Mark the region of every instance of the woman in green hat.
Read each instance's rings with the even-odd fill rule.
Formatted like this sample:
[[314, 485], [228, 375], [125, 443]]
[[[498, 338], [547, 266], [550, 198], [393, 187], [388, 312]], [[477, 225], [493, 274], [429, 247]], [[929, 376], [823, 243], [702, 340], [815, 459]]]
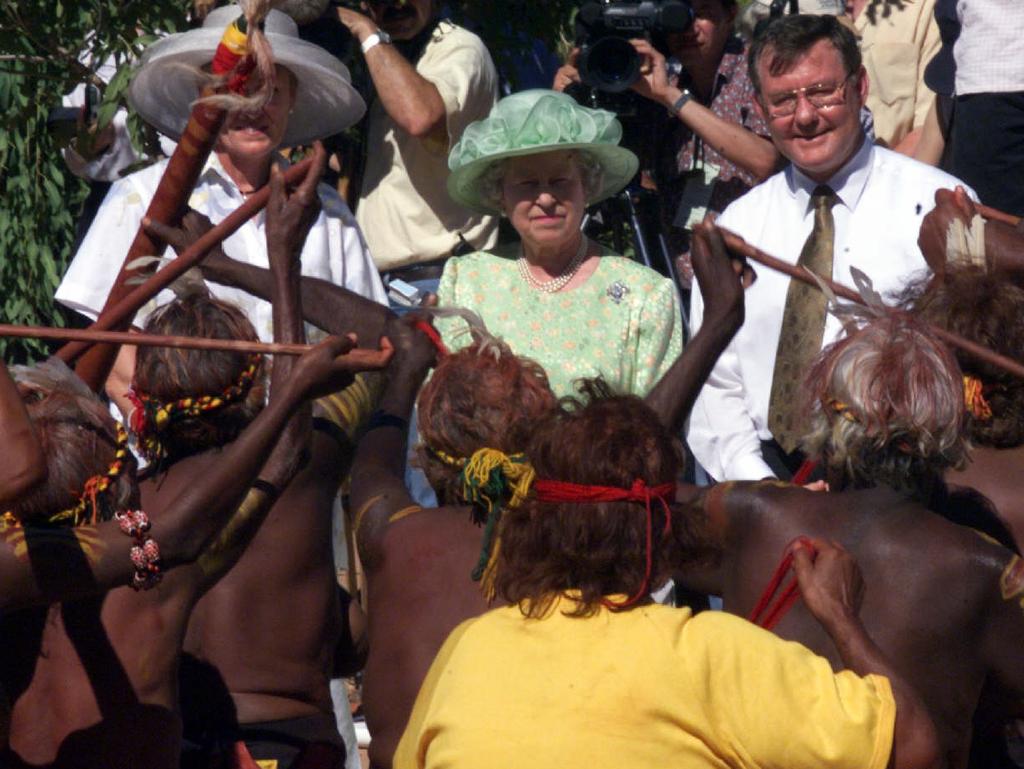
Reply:
[[[488, 118], [469, 125], [449, 155], [448, 192], [454, 199], [474, 211], [505, 214], [520, 237], [517, 243], [452, 259], [447, 263], [438, 291], [439, 305], [469, 308], [480, 314], [490, 332], [504, 338], [517, 354], [531, 357], [544, 367], [557, 396], [571, 393], [575, 379], [600, 376], [617, 392], [646, 395], [682, 351], [681, 317], [675, 285], [652, 270], [608, 251], [580, 231], [586, 207], [621, 190], [637, 172], [637, 156], [618, 145], [623, 129], [612, 113], [583, 107], [563, 93], [537, 89], [510, 95], [497, 104]], [[456, 348], [469, 344], [464, 322], [454, 318], [437, 321], [447, 345]]]

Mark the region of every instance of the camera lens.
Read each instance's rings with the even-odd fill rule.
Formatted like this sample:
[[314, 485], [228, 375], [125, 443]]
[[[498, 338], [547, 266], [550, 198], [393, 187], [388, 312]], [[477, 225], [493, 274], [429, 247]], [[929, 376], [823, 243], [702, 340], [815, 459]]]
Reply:
[[641, 64], [640, 57], [629, 41], [620, 37], [609, 36], [597, 40], [587, 47], [581, 54], [579, 66], [581, 78], [587, 85], [608, 92], [615, 93], [627, 90], [638, 77]]

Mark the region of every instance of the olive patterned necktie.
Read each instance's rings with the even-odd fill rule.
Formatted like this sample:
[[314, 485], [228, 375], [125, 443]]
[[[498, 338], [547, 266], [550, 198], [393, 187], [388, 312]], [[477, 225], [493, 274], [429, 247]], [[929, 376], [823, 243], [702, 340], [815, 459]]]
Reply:
[[[827, 302], [825, 294], [815, 287], [791, 278], [787, 293], [780, 335], [775, 360], [769, 404], [768, 426], [776, 440], [788, 454], [799, 447], [805, 428], [801, 420], [806, 412], [800, 390], [801, 384], [811, 362], [822, 348]], [[818, 185], [810, 196], [815, 215], [813, 228], [800, 254], [798, 267], [805, 268], [824, 278], [832, 278], [835, 230], [832, 208], [839, 200], [832, 189], [825, 185]]]

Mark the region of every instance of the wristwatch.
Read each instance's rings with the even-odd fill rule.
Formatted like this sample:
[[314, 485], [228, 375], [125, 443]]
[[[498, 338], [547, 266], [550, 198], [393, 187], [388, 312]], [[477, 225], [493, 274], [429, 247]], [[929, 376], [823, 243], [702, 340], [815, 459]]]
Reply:
[[392, 44], [392, 37], [385, 31], [379, 28], [376, 32], [368, 36], [361, 44], [361, 48], [364, 55], [375, 46], [382, 43], [385, 44]]
[[688, 89], [683, 88], [680, 95], [674, 103], [669, 111], [669, 115], [672, 117], [677, 117], [679, 112], [692, 98], [692, 94]]

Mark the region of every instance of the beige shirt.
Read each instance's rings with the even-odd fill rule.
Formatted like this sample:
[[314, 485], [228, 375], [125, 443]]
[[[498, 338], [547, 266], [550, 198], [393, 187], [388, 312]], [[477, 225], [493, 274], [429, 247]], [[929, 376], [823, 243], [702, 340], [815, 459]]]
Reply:
[[867, 106], [873, 114], [876, 139], [885, 146], [893, 147], [914, 129], [922, 126], [936, 96], [924, 83], [924, 68], [939, 49], [941, 43], [933, 12], [936, 0], [903, 0], [901, 5], [891, 0], [868, 0], [854, 22], [869, 80]]
[[448, 149], [455, 144], [468, 124], [486, 117], [496, 102], [498, 77], [490, 55], [479, 37], [444, 20], [438, 26], [415, 67], [418, 73], [436, 86], [446, 107], [448, 144], [418, 139], [399, 129], [377, 99], [369, 108], [368, 157], [356, 216], [377, 266], [381, 271], [448, 256], [459, 243], [459, 233], [477, 249], [492, 247], [497, 239], [497, 218], [474, 214], [451, 200], [446, 190]]

